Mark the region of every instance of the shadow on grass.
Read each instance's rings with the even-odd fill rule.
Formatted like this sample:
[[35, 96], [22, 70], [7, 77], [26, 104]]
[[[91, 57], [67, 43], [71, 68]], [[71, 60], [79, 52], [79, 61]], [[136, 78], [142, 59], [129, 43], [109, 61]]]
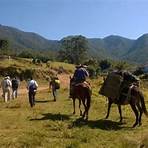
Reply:
[[37, 100], [34, 102], [38, 103], [42, 103], [53, 102], [53, 100]]
[[69, 120], [69, 118], [70, 120], [69, 115], [59, 114], [45, 113], [47, 114], [43, 114], [42, 113], [43, 117], [38, 119], [39, 118], [35, 119], [30, 119], [30, 121], [34, 121], [45, 120], [54, 120], [52, 121], [61, 120]]
[[122, 126], [121, 128], [121, 123], [109, 120], [102, 119], [98, 120], [92, 120], [86, 121], [81, 118], [78, 119], [72, 123], [72, 127], [78, 127], [87, 126], [93, 129], [98, 128], [98, 129], [107, 130], [119, 130], [123, 128]]

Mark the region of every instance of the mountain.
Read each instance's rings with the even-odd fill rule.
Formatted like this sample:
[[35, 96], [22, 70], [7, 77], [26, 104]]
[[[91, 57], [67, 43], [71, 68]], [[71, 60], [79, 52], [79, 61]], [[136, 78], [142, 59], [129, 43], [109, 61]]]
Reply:
[[129, 50], [123, 57], [124, 60], [127, 60], [138, 63], [144, 63], [148, 62], [148, 34], [145, 34], [143, 35], [136, 40], [133, 45]]
[[8, 39], [10, 44], [10, 47], [13, 49], [18, 50], [27, 49], [50, 50], [55, 50], [59, 49], [59, 45], [58, 41], [54, 40], [50, 40], [46, 39], [39, 35], [35, 33], [29, 32], [25, 32], [18, 29], [12, 27], [4, 26], [0, 25], [0, 39]]
[[[101, 59], [106, 58], [108, 58], [116, 60], [124, 60], [137, 63], [146, 63], [148, 60], [148, 34], [145, 34], [135, 40], [130, 39], [119, 36], [113, 35], [108, 36], [104, 38], [87, 38], [88, 42], [89, 51], [88, 51], [91, 56], [96, 57]], [[9, 40], [10, 46], [10, 48], [15, 50], [18, 51], [22, 51], [23, 49], [44, 50], [48, 50], [56, 52], [61, 49], [61, 42], [57, 40], [49, 40], [35, 33], [29, 32], [25, 32], [15, 28], [6, 26], [0, 25], [0, 39], [5, 39]]]

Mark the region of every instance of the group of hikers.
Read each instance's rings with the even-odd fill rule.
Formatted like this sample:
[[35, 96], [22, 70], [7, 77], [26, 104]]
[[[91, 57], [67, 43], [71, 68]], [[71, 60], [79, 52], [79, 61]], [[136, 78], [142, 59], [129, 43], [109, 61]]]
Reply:
[[17, 98], [19, 84], [20, 84], [19, 80], [15, 77], [11, 80], [9, 76], [8, 76], [4, 77], [4, 78], [1, 83], [2, 93], [2, 97], [3, 97], [5, 102], [9, 102], [7, 101], [11, 100], [11, 98], [13, 99]]
[[[142, 93], [139, 88], [139, 80], [136, 76], [131, 73], [127, 71], [118, 70], [110, 73], [107, 76], [104, 80], [104, 82], [99, 92], [102, 95], [106, 96], [108, 99], [108, 109], [106, 118], [108, 118], [110, 110], [111, 104], [114, 103], [118, 105], [118, 107], [120, 115], [120, 121], [122, 121], [121, 105], [131, 104], [130, 105], [135, 114], [136, 118], [136, 120], [133, 126], [134, 128], [137, 124], [141, 125], [141, 121], [142, 113], [145, 113], [148, 117], [148, 112], [147, 112], [144, 100], [144, 97]], [[90, 83], [86, 80], [89, 76], [89, 72], [87, 70], [87, 65], [83, 65], [79, 64], [81, 65], [77, 65], [72, 78], [70, 78], [70, 85], [69, 98], [72, 98], [73, 102], [74, 113], [75, 115], [75, 99], [79, 99], [79, 103], [80, 115], [82, 115], [83, 119], [88, 119], [88, 114], [90, 106], [91, 100], [91, 93], [92, 95]], [[17, 98], [18, 88], [20, 84], [20, 81], [15, 77], [11, 80], [9, 76], [7, 76], [2, 80], [1, 84], [2, 90], [2, 95], [4, 99], [5, 102], [9, 101], [12, 97], [12, 99]], [[35, 97], [38, 87], [38, 85], [36, 81], [31, 77], [30, 78], [27, 84], [28, 96], [30, 105], [32, 108], [35, 104]], [[57, 91], [60, 87], [60, 81], [57, 75], [51, 77], [49, 82], [49, 86], [52, 91], [53, 96], [55, 102], [57, 95]], [[81, 107], [81, 102], [83, 103], [84, 107], [84, 111], [82, 114]], [[12, 94], [11, 96], [11, 92], [12, 90]]]
[[[11, 81], [9, 76], [6, 76], [2, 81], [1, 83], [2, 91], [3, 92], [2, 95], [4, 99], [5, 102], [9, 101], [12, 97], [12, 99], [17, 98], [18, 90], [18, 86], [19, 88], [20, 83], [19, 79], [15, 77], [14, 77]], [[89, 73], [87, 70], [87, 66], [85, 65], [80, 65], [82, 64], [78, 65], [77, 65], [72, 78], [72, 83], [70, 86], [69, 98], [72, 98], [74, 92], [73, 91], [73, 87], [80, 83], [86, 84], [84, 85], [90, 89], [90, 84], [85, 80], [89, 77]], [[33, 107], [35, 104], [35, 97], [38, 86], [37, 82], [31, 77], [30, 76], [30, 80], [29, 80], [27, 85], [28, 93], [29, 102], [31, 107]], [[51, 77], [49, 83], [49, 87], [51, 88], [54, 99], [54, 101], [56, 101], [57, 93], [57, 91], [60, 87], [60, 81], [57, 75]], [[124, 78], [124, 81], [126, 81], [130, 78], [132, 78], [128, 76], [132, 76], [135, 80], [136, 83], [138, 80], [135, 76], [128, 72], [118, 71], [116, 71], [116, 73]], [[130, 88], [132, 87], [131, 85]], [[12, 89], [12, 94], [11, 92]], [[117, 99], [119, 99], [118, 97]]]
[[[3, 78], [1, 82], [2, 94], [2, 96], [4, 100], [4, 102], [7, 102], [11, 100], [12, 99], [13, 99], [17, 98], [18, 94], [18, 89], [20, 85], [20, 81], [19, 79], [15, 77], [11, 79], [10, 76], [7, 76]], [[37, 81], [33, 79], [32, 75], [28, 80], [27, 85], [26, 87], [28, 91], [28, 96], [30, 105], [32, 108], [35, 104], [35, 96], [37, 91], [38, 85]], [[60, 82], [57, 76], [58, 75], [50, 77], [49, 86], [52, 91], [53, 97], [54, 97], [54, 101], [56, 101], [57, 93], [57, 89], [61, 88], [60, 87]]]

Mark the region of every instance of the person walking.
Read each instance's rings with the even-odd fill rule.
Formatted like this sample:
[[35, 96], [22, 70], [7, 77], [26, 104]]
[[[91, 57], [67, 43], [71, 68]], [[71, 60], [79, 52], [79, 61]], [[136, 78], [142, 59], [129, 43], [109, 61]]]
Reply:
[[12, 82], [12, 99], [13, 99], [17, 98], [18, 92], [19, 80], [15, 77], [14, 77], [11, 82]]
[[4, 102], [8, 102], [11, 98], [11, 90], [12, 84], [9, 76], [6, 76], [2, 82], [1, 85], [3, 93], [2, 95], [4, 99]]
[[33, 107], [35, 104], [35, 97], [38, 86], [37, 82], [31, 77], [29, 82], [28, 83], [27, 87], [28, 91], [29, 101], [31, 107]]
[[49, 87], [51, 88], [53, 97], [54, 97], [54, 101], [56, 101], [57, 95], [57, 91], [60, 87], [60, 81], [58, 77], [57, 76], [53, 76], [55, 77], [52, 77], [50, 82], [49, 83]]

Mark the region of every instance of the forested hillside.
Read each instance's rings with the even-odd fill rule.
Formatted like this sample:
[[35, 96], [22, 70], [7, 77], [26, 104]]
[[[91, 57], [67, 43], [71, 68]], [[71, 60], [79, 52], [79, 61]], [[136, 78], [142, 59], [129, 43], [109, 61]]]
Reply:
[[[100, 39], [102, 38], [87, 38], [88, 46], [88, 53], [90, 56], [98, 58], [103, 59], [109, 58], [115, 60], [123, 60], [132, 62], [137, 63], [146, 63], [148, 59], [148, 34], [145, 34], [138, 38], [138, 39], [134, 40], [122, 37], [113, 35]], [[20, 53], [24, 50], [28, 50], [29, 49], [35, 51], [40, 51], [44, 52], [48, 51], [56, 53], [60, 50], [62, 49], [61, 41], [64, 39], [68, 39], [70, 36], [66, 37], [62, 37], [64, 38], [60, 40], [49, 40], [35, 33], [21, 31], [21, 30], [11, 27], [0, 25], [0, 39], [3, 39], [8, 40], [10, 49]]]

